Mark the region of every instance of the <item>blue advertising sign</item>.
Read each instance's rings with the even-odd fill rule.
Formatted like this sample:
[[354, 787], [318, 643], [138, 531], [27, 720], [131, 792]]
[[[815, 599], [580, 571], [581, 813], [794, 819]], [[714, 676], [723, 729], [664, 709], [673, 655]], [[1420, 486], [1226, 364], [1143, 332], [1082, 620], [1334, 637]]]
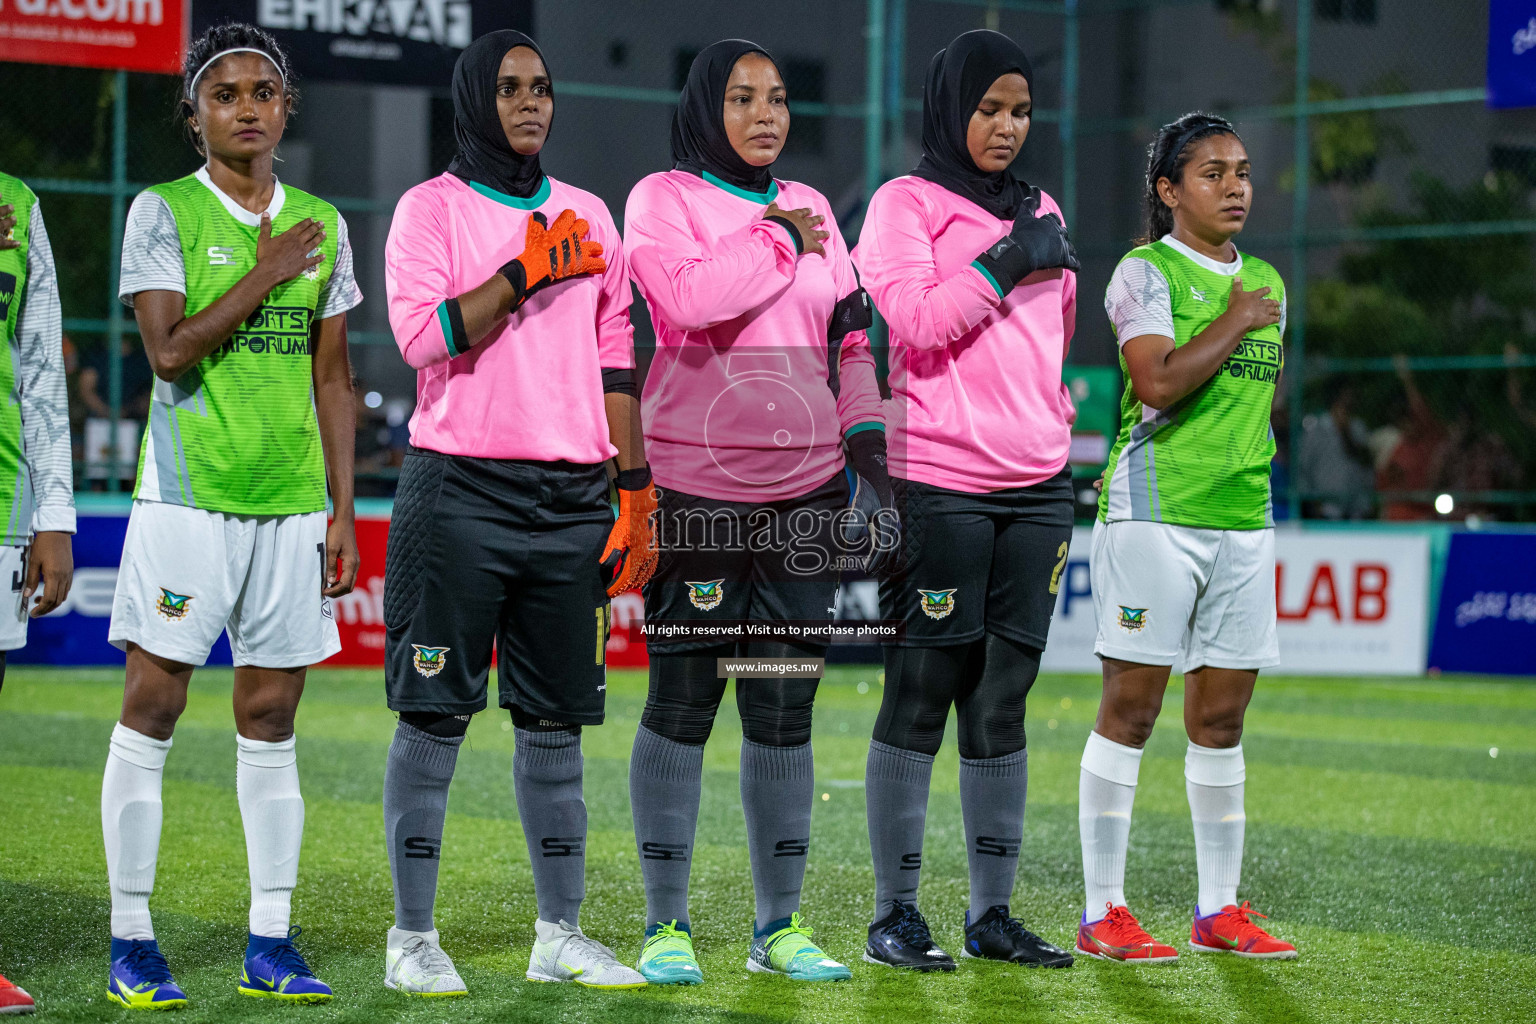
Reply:
[[1494, 108], [1510, 108], [1536, 105], [1536, 0], [1491, 0], [1487, 65], [1487, 106]]
[[1443, 671], [1536, 675], [1536, 534], [1458, 534], [1452, 535], [1428, 665]]
[[[80, 514], [72, 548], [76, 568], [72, 588], [63, 605], [47, 616], [29, 621], [27, 646], [8, 653], [8, 664], [101, 665], [123, 665], [125, 654], [107, 642], [112, 605], [128, 521], [126, 506], [122, 514]], [[233, 664], [227, 636], [221, 634], [208, 660], [208, 664]]]

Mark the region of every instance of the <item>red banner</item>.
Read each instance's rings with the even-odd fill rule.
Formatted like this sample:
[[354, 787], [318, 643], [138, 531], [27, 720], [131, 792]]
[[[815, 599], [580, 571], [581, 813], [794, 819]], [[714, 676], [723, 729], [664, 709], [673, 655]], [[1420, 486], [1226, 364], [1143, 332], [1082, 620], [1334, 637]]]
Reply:
[[79, 66], [174, 74], [180, 72], [186, 39], [187, 0], [0, 0], [0, 61]]
[[[367, 518], [358, 520], [356, 526], [361, 563], [358, 581], [352, 593], [332, 603], [343, 646], [342, 652], [327, 661], [327, 665], [383, 666], [385, 646], [385, 629], [383, 613], [385, 563], [388, 527], [388, 519]], [[643, 599], [638, 591], [631, 591], [613, 599], [610, 638], [607, 647], [607, 664], [612, 667], [645, 667], [648, 653], [642, 640], [630, 640], [632, 625], [636, 636], [643, 616]]]

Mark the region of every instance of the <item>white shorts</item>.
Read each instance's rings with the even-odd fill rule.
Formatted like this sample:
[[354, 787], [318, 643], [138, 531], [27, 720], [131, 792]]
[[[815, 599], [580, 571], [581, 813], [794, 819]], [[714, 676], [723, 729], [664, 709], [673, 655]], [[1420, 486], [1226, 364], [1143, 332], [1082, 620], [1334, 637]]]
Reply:
[[155, 655], [190, 665], [203, 665], [220, 632], [228, 629], [234, 664], [290, 669], [315, 664], [341, 651], [331, 600], [323, 597], [324, 552], [327, 518], [324, 512], [266, 516], [240, 516], [159, 502], [135, 500], [126, 535], [109, 628], [109, 641], [123, 650], [130, 641]]
[[27, 638], [28, 617], [22, 593], [25, 577], [26, 558], [28, 550], [27, 546], [2, 546], [0, 550], [0, 594], [5, 595], [0, 601], [0, 651], [11, 651], [25, 646]]
[[1118, 521], [1094, 525], [1090, 565], [1091, 583], [1097, 626], [1096, 655], [1135, 663], [1177, 666], [1182, 673], [1202, 668], [1261, 669], [1279, 664], [1276, 622], [1274, 529], [1246, 530], [1201, 529], [1146, 521]]

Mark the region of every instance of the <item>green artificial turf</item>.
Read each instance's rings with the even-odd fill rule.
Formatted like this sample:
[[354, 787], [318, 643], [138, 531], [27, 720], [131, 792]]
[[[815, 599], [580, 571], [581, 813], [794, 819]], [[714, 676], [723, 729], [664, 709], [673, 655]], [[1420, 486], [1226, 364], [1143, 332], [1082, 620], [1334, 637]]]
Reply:
[[[811, 985], [745, 972], [753, 903], [736, 775], [740, 726], [727, 700], [709, 746], [692, 887], [693, 929], [707, 983], [700, 987], [605, 993], [523, 981], [535, 909], [510, 778], [512, 735], [505, 712], [478, 715], [459, 760], [446, 831], [437, 924], [472, 993], [462, 1000], [412, 1001], [382, 987], [384, 940], [393, 909], [379, 806], [385, 756], [394, 725], [377, 671], [314, 671], [298, 717], [299, 761], [308, 811], [295, 912], [304, 953], [338, 996], [328, 1007], [287, 1007], [235, 995], [246, 929], [247, 873], [237, 804], [229, 670], [199, 671], [166, 768], [164, 830], [153, 909], [159, 941], [193, 1003], [176, 1021], [924, 1021], [1520, 1021], [1536, 1019], [1536, 824], [1536, 685], [1478, 680], [1264, 679], [1247, 717], [1247, 851], [1242, 892], [1302, 954], [1294, 963], [1200, 956], [1185, 948], [1195, 890], [1193, 845], [1182, 776], [1183, 745], [1177, 685], [1142, 767], [1127, 872], [1129, 903], [1153, 934], [1186, 950], [1177, 964], [1136, 968], [1081, 959], [1072, 970], [1043, 972], [963, 959], [953, 976], [910, 976], [860, 962], [872, 891], [861, 778], [881, 685], [876, 668], [835, 668], [822, 686], [816, 709], [817, 800], [803, 909], [826, 951], [853, 966], [852, 983]], [[109, 907], [98, 812], [101, 772], [122, 689], [120, 672], [11, 668], [0, 699], [0, 970], [38, 996], [43, 1020], [96, 1022], [128, 1014], [104, 999]], [[1076, 818], [1078, 760], [1097, 705], [1098, 682], [1090, 677], [1045, 676], [1029, 698], [1030, 803], [1013, 909], [1030, 927], [1063, 946], [1072, 944], [1082, 893]], [[607, 725], [585, 731], [589, 848], [583, 927], [632, 963], [639, 949], [644, 903], [626, 796], [627, 759], [646, 689], [640, 672], [610, 672]], [[936, 763], [920, 899], [939, 942], [958, 953], [967, 887], [952, 739]]]

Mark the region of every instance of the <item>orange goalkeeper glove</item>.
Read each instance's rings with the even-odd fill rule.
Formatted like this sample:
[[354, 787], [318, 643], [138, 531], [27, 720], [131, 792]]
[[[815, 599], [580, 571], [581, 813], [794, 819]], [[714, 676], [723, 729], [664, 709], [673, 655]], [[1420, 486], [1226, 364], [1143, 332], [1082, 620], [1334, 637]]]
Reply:
[[577, 218], [573, 210], [564, 210], [550, 226], [543, 214], [535, 211], [527, 223], [524, 252], [506, 264], [499, 271], [513, 285], [516, 296], [511, 308], [516, 309], [534, 291], [552, 282], [579, 275], [601, 273], [606, 270], [606, 262], [602, 259], [603, 247], [600, 243], [584, 241], [590, 227], [586, 220]]
[[628, 590], [641, 588], [650, 579], [658, 560], [654, 518], [658, 501], [648, 466], [620, 472], [616, 480], [619, 505], [618, 516], [608, 538], [600, 563], [605, 575], [608, 597], [614, 597]]

